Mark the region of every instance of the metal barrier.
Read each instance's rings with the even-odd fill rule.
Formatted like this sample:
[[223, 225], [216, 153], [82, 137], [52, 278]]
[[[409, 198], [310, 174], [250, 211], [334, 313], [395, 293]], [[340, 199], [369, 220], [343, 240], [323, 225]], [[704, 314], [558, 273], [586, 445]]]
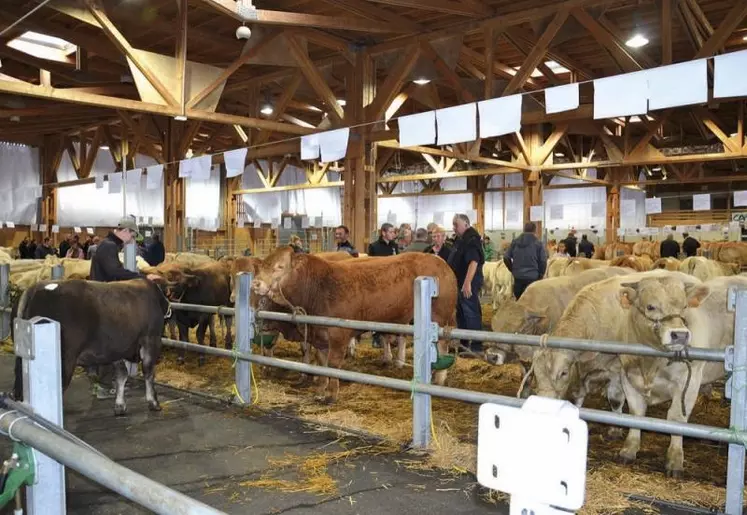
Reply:
[[[236, 323], [237, 335], [253, 335], [253, 318], [300, 324], [309, 324], [414, 336], [414, 378], [410, 381], [312, 365], [255, 355], [244, 339], [234, 352], [163, 338], [165, 346], [237, 360], [236, 381], [239, 394], [238, 403], [245, 403], [251, 398], [247, 379], [249, 371], [239, 366], [250, 362], [294, 371], [409, 392], [413, 393], [413, 446], [423, 448], [429, 446], [431, 421], [430, 396], [480, 404], [489, 403], [520, 407], [524, 400], [509, 397], [434, 385], [430, 385], [431, 365], [437, 358], [436, 343], [439, 337], [540, 346], [540, 336], [440, 328], [431, 319], [431, 299], [437, 295], [435, 279], [428, 277], [417, 277], [414, 287], [414, 325], [379, 323], [316, 316], [253, 310], [249, 300], [248, 290], [252, 274], [240, 273], [236, 279], [242, 294], [237, 295], [234, 308], [172, 304], [173, 309], [189, 310], [195, 308], [198, 312], [231, 315], [240, 314]], [[747, 423], [747, 290], [730, 292], [730, 309], [735, 311], [735, 345], [723, 350], [692, 348], [688, 351], [690, 359], [724, 363], [726, 370], [733, 373], [727, 382], [727, 397], [732, 401], [730, 429], [582, 408], [579, 414], [585, 421], [726, 443], [729, 447], [726, 513], [730, 515], [742, 514], [745, 449]], [[675, 352], [663, 352], [644, 345], [636, 344], [551, 337], [541, 344], [550, 348], [667, 358], [676, 358]]]

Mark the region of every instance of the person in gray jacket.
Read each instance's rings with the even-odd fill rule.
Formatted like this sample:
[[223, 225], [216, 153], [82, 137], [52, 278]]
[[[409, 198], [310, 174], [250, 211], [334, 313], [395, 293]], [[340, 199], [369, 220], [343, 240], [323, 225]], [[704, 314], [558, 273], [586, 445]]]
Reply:
[[545, 247], [535, 234], [536, 226], [533, 222], [527, 222], [524, 227], [524, 232], [517, 238], [513, 240], [510, 247], [503, 257], [507, 268], [511, 271], [514, 278], [514, 297], [518, 300], [529, 285], [536, 281], [544, 276], [547, 264], [547, 255]]

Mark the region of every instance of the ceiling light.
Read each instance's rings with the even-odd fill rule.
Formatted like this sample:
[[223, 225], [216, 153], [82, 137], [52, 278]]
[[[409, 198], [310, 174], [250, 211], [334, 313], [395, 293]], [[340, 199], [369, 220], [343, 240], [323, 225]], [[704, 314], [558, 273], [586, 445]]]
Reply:
[[747, 41], [747, 35], [746, 35], [742, 37], [743, 41]]
[[181, 121], [187, 121], [187, 117], [183, 115], [179, 115], [174, 117], [174, 120]]
[[430, 79], [424, 78], [420, 78], [413, 80], [413, 82], [418, 85], [425, 85], [431, 82]]
[[337, 99], [337, 103], [338, 105], [343, 107], [346, 106], [346, 100], [344, 99]]
[[104, 145], [99, 147], [101, 151], [102, 150], [108, 150], [111, 148], [108, 146]]
[[10, 117], [10, 121], [15, 122], [20, 122], [20, 117], [16, 115], [14, 115]]
[[465, 163], [471, 163], [471, 160], [467, 159], [463, 159], [462, 162]]
[[273, 107], [271, 105], [267, 104], [261, 108], [260, 113], [266, 115], [271, 115], [274, 111]]
[[552, 61], [546, 61], [544, 65], [556, 74], [561, 73], [568, 73], [571, 71], [570, 70], [559, 63], [551, 60]]
[[496, 157], [495, 158], [499, 157], [498, 153], [494, 152], [492, 153], [492, 157]]
[[561, 152], [555, 152], [554, 155], [556, 157], [562, 158], [565, 157], [565, 154]]
[[738, 135], [738, 133], [734, 132], [736, 133], [732, 133], [731, 132], [730, 137], [737, 137]]
[[625, 43], [627, 47], [634, 48], [639, 48], [644, 46], [648, 44], [649, 40], [641, 34], [639, 33], [632, 37]]
[[651, 171], [655, 171], [657, 172], [662, 170], [662, 167], [660, 166], [659, 166], [652, 167]]

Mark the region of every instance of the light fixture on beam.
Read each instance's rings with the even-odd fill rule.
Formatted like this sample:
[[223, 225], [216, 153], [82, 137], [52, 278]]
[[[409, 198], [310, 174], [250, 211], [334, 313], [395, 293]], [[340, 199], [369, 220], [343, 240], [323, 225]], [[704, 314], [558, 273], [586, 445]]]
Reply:
[[20, 122], [21, 119], [20, 116], [16, 115], [12, 115], [14, 116], [10, 116], [10, 121], [13, 122]]
[[269, 115], [273, 114], [274, 110], [272, 106], [270, 104], [266, 104], [261, 108], [260, 113], [266, 115], [270, 116]]
[[565, 154], [561, 152], [555, 152], [554, 155], [554, 157], [563, 158], [565, 157]]
[[425, 85], [430, 83], [431, 82], [430, 79], [424, 78], [426, 77], [423, 77], [413, 80], [414, 83], [418, 85]]
[[105, 145], [99, 147], [100, 150], [109, 150], [110, 148], [109, 146]]
[[656, 167], [652, 167], [651, 170], [657, 172], [662, 170], [662, 167], [660, 166], [654, 166]]
[[742, 37], [743, 41], [747, 41], [747, 35], [746, 35]]
[[342, 107], [345, 107], [346, 105], [346, 100], [344, 99], [337, 99], [337, 104]]
[[187, 117], [183, 115], [178, 115], [174, 117], [174, 120], [179, 121], [187, 121]]
[[646, 45], [650, 42], [646, 37], [639, 33], [637, 33], [630, 38], [630, 39], [625, 42], [626, 46], [633, 48], [639, 48]]

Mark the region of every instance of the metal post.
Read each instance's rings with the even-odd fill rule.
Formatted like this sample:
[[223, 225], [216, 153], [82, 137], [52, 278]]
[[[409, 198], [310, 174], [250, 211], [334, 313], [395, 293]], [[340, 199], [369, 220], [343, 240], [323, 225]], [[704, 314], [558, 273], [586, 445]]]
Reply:
[[[734, 345], [734, 352], [732, 365], [731, 388], [727, 388], [731, 394], [730, 429], [734, 431], [747, 431], [747, 290], [736, 290]], [[745, 445], [730, 443], [728, 451], [726, 511], [728, 515], [742, 515], [743, 493], [745, 474]]]
[[60, 264], [52, 266], [51, 273], [51, 278], [54, 280], [63, 280], [64, 278], [64, 266]]
[[10, 288], [10, 266], [8, 263], [0, 265], [0, 309], [3, 311], [0, 311], [0, 338], [5, 339], [10, 335], [10, 328], [11, 316], [9, 311], [5, 311], [5, 308], [9, 308], [11, 307], [9, 286]]
[[[23, 394], [25, 402], [37, 414], [58, 426], [63, 427], [63, 415], [61, 374], [61, 340], [60, 323], [46, 318], [36, 317], [30, 320], [16, 318], [14, 325], [15, 355], [22, 358], [23, 382]], [[34, 455], [37, 466], [36, 475], [36, 484], [27, 488], [27, 511], [29, 515], [48, 515], [65, 514], [65, 480], [64, 467], [52, 458], [34, 451]]]
[[[414, 358], [413, 379], [415, 383], [422, 383], [429, 384], [431, 380], [431, 363], [436, 362], [437, 354], [435, 344], [437, 342], [438, 328], [431, 320], [431, 300], [438, 295], [437, 284], [433, 277], [417, 277], [414, 284]], [[431, 414], [431, 395], [423, 393], [413, 393], [413, 447], [424, 449], [428, 447], [430, 442]]]
[[[238, 288], [235, 300], [236, 339], [235, 348], [240, 353], [251, 353], [251, 342], [254, 336], [254, 311], [250, 302], [251, 285], [253, 277], [251, 273], [238, 273], [236, 279]], [[247, 361], [237, 361], [235, 367], [235, 380], [238, 398], [234, 400], [241, 404], [251, 404], [251, 364]]]
[[134, 242], [124, 245], [124, 268], [135, 272], [137, 271], [136, 256], [136, 246]]

